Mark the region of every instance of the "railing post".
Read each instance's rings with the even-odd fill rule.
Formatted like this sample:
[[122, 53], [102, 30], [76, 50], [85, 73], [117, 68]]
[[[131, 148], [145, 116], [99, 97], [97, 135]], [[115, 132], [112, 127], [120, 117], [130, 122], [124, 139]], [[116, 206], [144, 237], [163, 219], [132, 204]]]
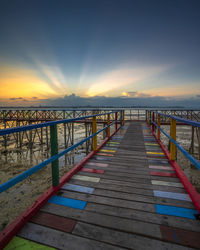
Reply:
[[[111, 124], [110, 123], [110, 114], [108, 114], [107, 117], [107, 125]], [[110, 137], [110, 127], [108, 127], [107, 130], [107, 137]]]
[[149, 126], [151, 126], [151, 121], [152, 117], [150, 116], [152, 116], [152, 112], [150, 110], [149, 113]]
[[120, 114], [120, 121], [122, 127], [123, 124], [123, 111], [121, 109]]
[[123, 119], [122, 125], [124, 126], [125, 122], [125, 110], [121, 111], [123, 112], [123, 117], [122, 115]]
[[[97, 129], [96, 116], [93, 117], [92, 130], [92, 134], [96, 133], [97, 131]], [[93, 151], [96, 151], [97, 149], [97, 136], [96, 134], [93, 138]]]
[[[54, 125], [50, 126], [50, 135], [51, 151], [51, 156], [57, 155], [58, 153], [58, 146], [57, 129], [57, 125]], [[58, 159], [54, 161], [51, 166], [52, 166], [52, 185], [54, 186], [58, 186], [59, 184], [59, 164]]]
[[[155, 113], [153, 111], [152, 118], [152, 122], [156, 122], [155, 121]], [[152, 123], [152, 131], [155, 132], [155, 125]]]
[[118, 116], [118, 112], [116, 112], [115, 115], [115, 122], [116, 120], [115, 125], [115, 130], [117, 130], [117, 122]]
[[[170, 135], [172, 139], [176, 141], [176, 120], [175, 120], [171, 118], [171, 122]], [[176, 158], [176, 146], [172, 143], [174, 142], [170, 141], [170, 160], [175, 160]]]
[[147, 124], [150, 125], [150, 113], [147, 109], [146, 113], [147, 119]]
[[[161, 114], [157, 113], [157, 124], [160, 128], [160, 115]], [[159, 141], [160, 139], [160, 130], [161, 129], [157, 128], [157, 137]]]

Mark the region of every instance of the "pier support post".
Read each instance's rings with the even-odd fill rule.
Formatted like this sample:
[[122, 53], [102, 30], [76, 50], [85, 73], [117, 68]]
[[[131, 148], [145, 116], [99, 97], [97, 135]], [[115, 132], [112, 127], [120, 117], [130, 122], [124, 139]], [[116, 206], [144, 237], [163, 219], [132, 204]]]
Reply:
[[[57, 129], [57, 125], [54, 125], [50, 126], [50, 135], [51, 151], [51, 156], [57, 155], [58, 153], [58, 146]], [[52, 166], [52, 185], [54, 186], [58, 186], [59, 184], [59, 164], [58, 159], [54, 161], [51, 166]]]
[[[176, 120], [175, 120], [171, 118], [171, 122], [170, 135], [172, 139], [176, 141]], [[170, 160], [175, 160], [176, 158], [176, 147], [173, 143], [173, 142], [170, 141]]]
[[[96, 133], [97, 132], [97, 128], [96, 117], [97, 116], [93, 117], [92, 130], [92, 134]], [[93, 151], [96, 151], [97, 149], [97, 136], [96, 134], [93, 138]]]

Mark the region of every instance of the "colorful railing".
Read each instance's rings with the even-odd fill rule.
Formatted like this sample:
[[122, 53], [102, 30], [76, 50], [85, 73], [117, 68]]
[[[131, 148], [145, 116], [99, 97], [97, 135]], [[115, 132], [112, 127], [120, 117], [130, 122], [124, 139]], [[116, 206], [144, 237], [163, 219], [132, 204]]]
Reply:
[[[115, 111], [101, 114], [97, 114], [71, 119], [60, 120], [49, 122], [26, 126], [17, 127], [8, 129], [0, 130], [0, 136], [4, 136], [10, 134], [22, 131], [30, 130], [43, 127], [50, 126], [51, 157], [22, 173], [0, 185], [0, 193], [5, 191], [38, 171], [46, 166], [51, 163], [52, 173], [52, 187], [51, 187], [37, 199], [37, 201], [25, 211], [16, 218], [11, 224], [0, 233], [0, 242], [4, 247], [10, 240], [23, 226], [62, 186], [77, 172], [78, 172], [85, 163], [116, 133], [120, 127], [119, 125], [124, 125], [124, 111]], [[73, 145], [58, 153], [57, 125], [63, 123], [74, 122], [85, 119], [92, 119], [92, 135], [87, 137]], [[93, 151], [88, 154], [85, 158], [74, 167], [66, 173], [63, 177], [59, 178], [59, 165], [58, 159], [80, 145], [84, 143], [92, 138]], [[107, 119], [107, 126], [97, 131], [97, 117], [106, 115]], [[101, 144], [97, 147], [97, 135], [106, 129], [106, 137]], [[111, 135], [110, 127], [114, 125], [115, 130]], [[111, 121], [110, 117], [114, 112], [115, 119]]]
[[[184, 186], [191, 198], [198, 211], [200, 212], [200, 196], [196, 190], [185, 175], [184, 173], [179, 166], [176, 161], [176, 152], [178, 148], [182, 154], [199, 170], [200, 170], [200, 163], [182, 147], [176, 140], [176, 127], [177, 129], [176, 123], [177, 121], [182, 123], [188, 125], [200, 128], [200, 122], [193, 121], [182, 118], [176, 116], [163, 114], [158, 112], [148, 111], [147, 114], [147, 123], [151, 128], [153, 134], [157, 140], [164, 152], [171, 164], [174, 168], [178, 177], [179, 177]], [[162, 116], [167, 117], [170, 119], [170, 135], [167, 134], [161, 127], [161, 118]], [[168, 151], [161, 141], [161, 132], [169, 139], [170, 143], [170, 151]], [[157, 134], [156, 132], [157, 129]]]
[[[4, 183], [0, 185], [0, 193], [6, 190], [35, 173], [46, 166], [51, 163], [52, 165], [52, 186], [59, 186], [59, 172], [58, 159], [80, 145], [93, 138], [93, 150], [96, 151], [97, 149], [97, 135], [103, 131], [107, 129], [107, 136], [110, 137], [110, 128], [114, 123], [117, 131], [117, 122], [118, 112], [108, 112], [110, 113], [99, 114], [82, 117], [78, 118], [61, 120], [38, 124], [18, 127], [0, 130], [0, 136], [4, 136], [10, 134], [18, 132], [26, 131], [34, 129], [39, 128], [50, 126], [50, 131], [51, 153], [51, 157], [42, 162], [26, 171], [20, 174]], [[92, 135], [91, 135], [75, 144], [58, 153], [58, 146], [57, 129], [57, 125], [63, 123], [69, 123], [84, 119], [88, 119], [92, 117]], [[107, 115], [107, 126], [97, 132], [97, 123], [96, 118], [103, 115]], [[110, 114], [115, 113], [115, 121], [111, 122], [110, 119]], [[123, 112], [120, 112], [120, 120], [122, 124], [124, 120]]]

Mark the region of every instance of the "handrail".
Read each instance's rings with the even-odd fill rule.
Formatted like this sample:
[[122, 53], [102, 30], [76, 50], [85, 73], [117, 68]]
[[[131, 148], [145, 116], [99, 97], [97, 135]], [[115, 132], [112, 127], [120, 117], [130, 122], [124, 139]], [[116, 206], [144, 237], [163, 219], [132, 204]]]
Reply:
[[153, 121], [151, 122], [167, 137], [168, 137], [169, 140], [184, 154], [189, 161], [190, 159], [191, 164], [192, 162], [200, 171], [200, 163], [188, 153], [185, 149], [181, 147], [179, 143], [178, 143], [173, 139], [159, 126]]
[[73, 145], [62, 151], [56, 155], [53, 156], [40, 163], [26, 171], [18, 175], [4, 183], [0, 185], [0, 193], [5, 191], [21, 181], [25, 179], [31, 175], [35, 173], [46, 166], [47, 165], [53, 162], [61, 157], [67, 153], [71, 151], [78, 146], [89, 140], [98, 134], [111, 126], [117, 122], [115, 121], [110, 124], [102, 129], [91, 135], [77, 143]]
[[[37, 124], [11, 128], [0, 130], [0, 136], [7, 135], [12, 133], [24, 131], [50, 126], [50, 130], [51, 152], [51, 157], [38, 164], [26, 171], [16, 176], [2, 184], [0, 184], [0, 193], [6, 190], [35, 173], [46, 166], [51, 163], [52, 165], [52, 186], [59, 186], [59, 172], [58, 159], [75, 148], [87, 141], [93, 138], [93, 151], [96, 151], [97, 147], [97, 136], [101, 131], [107, 130], [107, 136], [109, 137], [110, 132], [109, 131], [110, 126], [115, 125], [115, 129], [117, 132], [117, 123], [118, 125], [117, 113], [119, 112], [121, 113], [120, 118], [121, 125], [125, 124], [124, 123], [124, 111], [117, 111], [92, 115], [75, 118], [54, 121]], [[93, 118], [92, 123], [92, 132], [93, 134], [71, 146], [58, 153], [57, 125], [63, 123], [63, 124], [80, 120], [86, 119], [87, 118]], [[107, 126], [97, 132], [97, 125], [96, 116], [104, 116], [107, 115]], [[110, 118], [110, 114], [115, 113], [115, 117], [113, 122], [111, 124]]]
[[171, 115], [163, 114], [165, 113], [155, 112], [158, 114], [162, 116], [168, 117], [173, 119], [184, 123], [192, 126], [199, 127], [200, 127], [200, 122], [194, 121], [193, 121], [179, 117]]
[[51, 126], [63, 123], [69, 123], [74, 121], [86, 119], [99, 116], [106, 115], [113, 113], [119, 112], [119, 110], [117, 111], [107, 112], [107, 113], [91, 115], [82, 117], [66, 119], [53, 121], [42, 123], [31, 125], [22, 126], [18, 127], [4, 129], [0, 130], [0, 136], [7, 135], [13, 133], [19, 132], [26, 131], [30, 130], [44, 127]]

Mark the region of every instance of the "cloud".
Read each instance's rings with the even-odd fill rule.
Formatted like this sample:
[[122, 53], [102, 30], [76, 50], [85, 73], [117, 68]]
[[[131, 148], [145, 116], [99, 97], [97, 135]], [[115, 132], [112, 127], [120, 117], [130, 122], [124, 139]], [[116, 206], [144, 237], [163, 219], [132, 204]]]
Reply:
[[30, 100], [16, 98], [4, 99], [0, 99], [0, 105], [3, 106], [8, 105], [6, 106], [11, 106], [15, 104], [15, 106], [37, 106], [60, 107], [99, 107], [97, 108], [106, 107], [164, 107], [162, 108], [172, 107], [193, 108], [200, 109], [199, 95], [194, 96], [190, 98], [163, 97], [161, 96], [144, 96], [146, 94], [136, 93], [137, 96], [131, 97], [127, 96], [109, 97], [102, 96], [86, 97], [81, 97], [74, 94], [69, 95], [65, 95], [64, 97], [44, 99], [28, 99]]
[[122, 96], [127, 97], [150, 97], [151, 95], [145, 93], [141, 93], [134, 91], [130, 91], [132, 92], [124, 92], [123, 91]]
[[10, 98], [10, 100], [20, 100], [25, 99], [21, 97], [17, 97], [19, 98]]
[[141, 93], [137, 93], [135, 97], [124, 96], [114, 97], [97, 96], [91, 97], [81, 97], [74, 94], [70, 95], [67, 95], [63, 97], [52, 99], [38, 100], [40, 105], [45, 106], [53, 106], [80, 107], [94, 106], [97, 107], [139, 107], [137, 106], [144, 107], [173, 107], [196, 108], [200, 108], [199, 99], [197, 98], [168, 98], [160, 96], [149, 96]]
[[[160, 74], [160, 73], [165, 71], [170, 67], [166, 66], [162, 66], [142, 67], [130, 67], [129, 65], [129, 68], [124, 68], [116, 69], [112, 71], [105, 73], [99, 76], [95, 82], [89, 87], [86, 94], [91, 97], [93, 96], [105, 94], [109, 92], [111, 92], [111, 93], [117, 89], [123, 89], [126, 87], [131, 85], [132, 87], [136, 84], [149, 78], [150, 77]], [[135, 92], [129, 92], [131, 93], [129, 94], [134, 96]]]

